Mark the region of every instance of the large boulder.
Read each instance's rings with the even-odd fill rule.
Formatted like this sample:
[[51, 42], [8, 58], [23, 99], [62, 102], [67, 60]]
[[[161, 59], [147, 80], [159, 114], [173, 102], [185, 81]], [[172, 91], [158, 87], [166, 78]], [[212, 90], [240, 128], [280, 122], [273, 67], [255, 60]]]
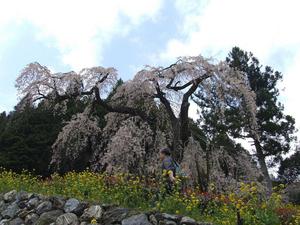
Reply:
[[64, 210], [67, 214], [68, 213], [72, 212], [77, 209], [78, 206], [79, 208], [80, 203], [77, 199], [73, 198], [71, 198], [67, 200], [64, 206]]
[[58, 217], [63, 214], [63, 211], [61, 210], [51, 210], [53, 211], [46, 212], [41, 215], [35, 224], [36, 225], [48, 225], [55, 222]]
[[84, 210], [89, 207], [89, 203], [85, 202], [80, 202], [80, 203], [77, 208], [76, 208], [71, 212], [77, 215], [79, 217], [83, 214]]
[[107, 211], [105, 211], [101, 220], [102, 224], [108, 225], [115, 224], [119, 223], [128, 216], [129, 212], [129, 210], [124, 208], [115, 208]]
[[20, 218], [16, 217], [18, 218], [16, 218], [8, 222], [10, 223], [7, 224], [12, 225], [24, 225], [24, 221]]
[[186, 217], [186, 216], [182, 218], [180, 222], [180, 225], [197, 225], [197, 222], [193, 219], [189, 217]]
[[165, 213], [161, 213], [163, 214], [156, 214], [156, 217], [160, 220], [173, 221], [177, 222], [179, 221], [181, 217], [177, 215], [173, 215]]
[[9, 219], [13, 218], [19, 213], [20, 209], [17, 204], [18, 203], [13, 202], [15, 203], [13, 203], [7, 207], [4, 211], [2, 211], [1, 215], [4, 217], [2, 218]]
[[25, 218], [25, 222], [27, 225], [31, 225], [36, 223], [36, 222], [39, 218], [39, 216], [35, 213], [32, 213], [28, 214]]
[[13, 190], [4, 194], [3, 198], [5, 202], [12, 202], [16, 200], [17, 191], [15, 190]]
[[151, 224], [156, 225], [158, 225], [158, 221], [156, 217], [154, 216], [156, 215], [151, 214], [149, 217], [149, 222], [150, 220]]
[[123, 220], [122, 221], [122, 225], [152, 225], [148, 220], [147, 216], [144, 214], [138, 214], [140, 215], [135, 215]]
[[4, 220], [0, 220], [0, 225], [9, 225], [9, 219], [2, 219]]
[[45, 212], [52, 210], [52, 203], [49, 201], [45, 201], [41, 203], [37, 206], [36, 211], [36, 213], [40, 215]]
[[79, 225], [79, 221], [76, 215], [72, 213], [66, 213], [61, 215], [57, 218], [56, 223], [56, 224], [61, 225]]
[[103, 214], [103, 210], [102, 210], [101, 206], [97, 205], [93, 205], [93, 206], [88, 207], [90, 208], [85, 209], [83, 215], [81, 216], [81, 220], [86, 221], [91, 221], [92, 219], [96, 219], [97, 221], [100, 220]]
[[30, 210], [25, 209], [21, 209], [17, 216], [23, 219], [25, 219], [25, 217], [29, 214], [33, 212]]
[[54, 209], [64, 209], [65, 201], [66, 200], [62, 197], [58, 196], [54, 196], [49, 199], [52, 203]]
[[32, 209], [38, 206], [40, 202], [39, 198], [37, 197], [33, 197], [35, 198], [31, 198], [26, 204], [26, 206], [28, 209]]
[[27, 204], [26, 205], [26, 201], [22, 201], [18, 202], [16, 200], [16, 202], [19, 207], [19, 208], [23, 209], [26, 208]]
[[17, 193], [16, 196], [16, 201], [20, 202], [21, 201], [28, 200], [29, 196], [29, 194], [28, 193], [24, 191], [21, 191]]
[[1, 201], [0, 202], [0, 214], [1, 216], [1, 212], [7, 208], [7, 202], [6, 204], [3, 200]]

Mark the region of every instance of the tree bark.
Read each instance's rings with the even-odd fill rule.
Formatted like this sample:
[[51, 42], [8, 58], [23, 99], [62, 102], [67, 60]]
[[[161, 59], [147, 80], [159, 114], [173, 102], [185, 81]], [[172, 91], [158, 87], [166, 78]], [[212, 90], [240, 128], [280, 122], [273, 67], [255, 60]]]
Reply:
[[[156, 85], [156, 89], [157, 93], [156, 96], [161, 102], [164, 105], [169, 117], [172, 127], [173, 138], [172, 145], [172, 156], [176, 161], [180, 163], [182, 161], [183, 157], [183, 150], [184, 148], [182, 140], [183, 135], [182, 130], [182, 121], [181, 117], [177, 118], [174, 113], [169, 101], [165, 98], [165, 93], [161, 91], [161, 90], [158, 83]], [[180, 114], [182, 114], [181, 111]]]
[[173, 135], [172, 148], [172, 156], [176, 161], [180, 163], [182, 161], [183, 155], [183, 147], [181, 139], [181, 129], [180, 122], [177, 118], [176, 121], [172, 122], [172, 131]]
[[211, 154], [210, 156], [212, 148], [212, 147], [210, 143], [209, 144], [207, 143], [208, 146], [206, 146], [206, 175], [207, 185], [209, 184], [210, 180], [210, 171], [211, 169], [210, 170], [211, 165], [210, 167], [211, 163], [210, 161], [211, 159]]
[[260, 163], [261, 170], [264, 176], [265, 182], [266, 180], [267, 188], [269, 193], [267, 194], [271, 194], [272, 190], [272, 183], [268, 170], [265, 160], [265, 156], [264, 156], [262, 147], [258, 139], [256, 138], [252, 138], [254, 139], [254, 143], [256, 150], [256, 154], [258, 159], [259, 165]]
[[153, 123], [155, 119], [148, 115], [143, 111], [136, 108], [129, 107], [125, 106], [112, 106], [110, 105], [106, 102], [102, 100], [100, 96], [99, 89], [96, 87], [94, 87], [93, 90], [95, 94], [96, 102], [102, 106], [107, 110], [110, 112], [122, 113], [123, 114], [128, 114], [132, 116], [138, 116], [145, 121], [151, 126]]

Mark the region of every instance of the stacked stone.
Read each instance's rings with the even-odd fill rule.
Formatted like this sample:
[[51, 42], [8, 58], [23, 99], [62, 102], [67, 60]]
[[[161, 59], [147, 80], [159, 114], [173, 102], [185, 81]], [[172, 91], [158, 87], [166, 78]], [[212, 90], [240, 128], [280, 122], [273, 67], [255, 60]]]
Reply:
[[78, 200], [74, 198], [65, 199], [64, 197], [56, 196], [47, 197], [42, 195], [24, 192], [25, 191], [18, 192], [14, 190], [4, 194], [0, 194], [0, 225], [87, 225], [91, 224], [108, 225], [118, 224], [121, 225], [208, 225], [208, 223], [201, 223], [197, 222], [191, 218], [177, 215], [171, 215], [163, 213], [153, 212], [138, 213], [133, 210], [123, 208], [113, 205], [106, 205], [94, 204]]

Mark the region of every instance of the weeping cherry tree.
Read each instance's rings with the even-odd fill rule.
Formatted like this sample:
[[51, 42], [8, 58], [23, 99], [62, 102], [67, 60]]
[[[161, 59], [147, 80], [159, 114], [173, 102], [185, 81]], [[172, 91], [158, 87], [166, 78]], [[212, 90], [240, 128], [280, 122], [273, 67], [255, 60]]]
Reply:
[[[241, 72], [232, 68], [225, 62], [216, 62], [211, 59], [207, 59], [201, 56], [194, 57], [181, 57], [173, 64], [167, 67], [157, 67], [147, 66], [136, 74], [133, 79], [126, 82], [117, 89], [113, 97], [109, 100], [105, 98], [114, 86], [117, 80], [117, 69], [98, 67], [86, 68], [77, 73], [73, 71], [65, 73], [53, 73], [46, 67], [35, 62], [28, 65], [23, 69], [16, 81], [16, 86], [21, 97], [27, 96], [30, 101], [35, 102], [44, 99], [48, 101], [55, 101], [61, 104], [69, 99], [80, 98], [86, 98], [90, 101], [91, 105], [99, 104], [109, 112], [125, 114], [131, 117], [138, 117], [152, 127], [160, 119], [153, 112], [153, 107], [164, 107], [171, 125], [172, 140], [170, 144], [174, 158], [180, 162], [182, 161], [185, 147], [187, 146], [191, 135], [189, 127], [189, 116], [190, 98], [197, 90], [201, 90], [202, 94], [209, 97], [213, 88], [217, 90], [219, 104], [225, 107], [227, 98], [235, 98], [239, 107], [244, 107], [252, 122], [253, 131], [256, 129], [256, 124], [255, 115], [256, 111], [255, 102], [255, 95], [249, 88], [249, 86]], [[86, 142], [88, 142], [84, 135], [90, 135], [94, 132], [102, 132], [94, 127], [95, 119], [86, 120], [82, 118], [85, 116], [90, 117], [91, 113], [84, 113], [73, 118], [74, 122], [70, 121], [62, 131], [53, 147], [57, 151], [61, 148], [65, 147], [68, 140], [72, 140], [69, 135], [74, 136], [74, 132]], [[122, 134], [126, 133], [128, 129], [123, 128], [118, 134]], [[83, 122], [83, 127], [79, 124]], [[72, 142], [73, 146], [77, 142]]]

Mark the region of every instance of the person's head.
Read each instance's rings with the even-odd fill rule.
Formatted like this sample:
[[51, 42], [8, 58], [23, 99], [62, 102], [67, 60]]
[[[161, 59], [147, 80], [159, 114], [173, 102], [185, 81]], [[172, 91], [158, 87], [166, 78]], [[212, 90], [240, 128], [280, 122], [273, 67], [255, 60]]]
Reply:
[[169, 148], [164, 148], [160, 150], [159, 155], [160, 160], [162, 160], [169, 156], [171, 156], [171, 152]]

